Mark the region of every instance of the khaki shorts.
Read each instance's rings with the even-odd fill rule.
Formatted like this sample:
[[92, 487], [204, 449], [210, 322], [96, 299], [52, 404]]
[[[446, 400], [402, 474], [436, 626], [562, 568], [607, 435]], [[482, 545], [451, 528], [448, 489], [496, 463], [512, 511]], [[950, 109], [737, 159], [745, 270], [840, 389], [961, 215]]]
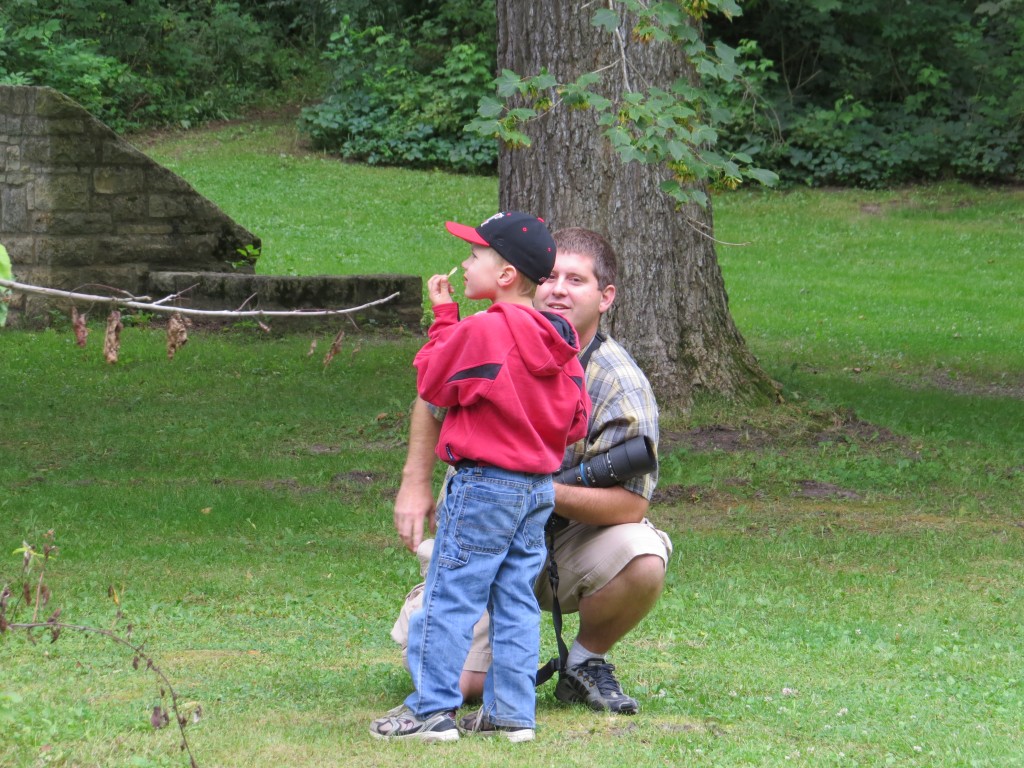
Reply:
[[[557, 536], [555, 555], [559, 576], [559, 602], [562, 613], [578, 612], [580, 599], [598, 591], [606, 585], [635, 558], [644, 555], [657, 555], [667, 564], [672, 552], [672, 544], [667, 534], [657, 529], [646, 519], [640, 523], [601, 527], [572, 523]], [[472, 645], [463, 669], [470, 671], [485, 672], [490, 667], [491, 657], [488, 636], [488, 617], [485, 613], [475, 627]], [[409, 616], [422, 605], [423, 585], [419, 584], [408, 594], [390, 636], [402, 647], [404, 664], [408, 667], [406, 656]], [[542, 608], [550, 612], [552, 603], [546, 565], [535, 585], [535, 592]], [[424, 541], [417, 553], [421, 562], [421, 573], [425, 574], [433, 542]]]

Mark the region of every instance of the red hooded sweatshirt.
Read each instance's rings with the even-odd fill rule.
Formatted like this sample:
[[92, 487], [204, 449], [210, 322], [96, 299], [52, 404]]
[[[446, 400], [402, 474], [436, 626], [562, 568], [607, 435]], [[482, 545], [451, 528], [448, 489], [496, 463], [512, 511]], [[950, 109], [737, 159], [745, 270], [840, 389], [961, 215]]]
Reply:
[[[526, 473], [552, 473], [560, 467], [566, 447], [586, 436], [591, 405], [578, 358], [577, 336], [568, 321], [555, 315], [554, 321], [531, 307], [506, 303], [494, 303], [486, 312], [458, 321], [458, 304], [448, 303], [434, 306], [435, 319], [428, 332], [429, 340], [414, 358], [419, 396], [433, 405], [448, 408], [435, 451], [439, 458], [451, 464], [464, 460]], [[571, 342], [555, 327], [556, 322], [562, 325]]]

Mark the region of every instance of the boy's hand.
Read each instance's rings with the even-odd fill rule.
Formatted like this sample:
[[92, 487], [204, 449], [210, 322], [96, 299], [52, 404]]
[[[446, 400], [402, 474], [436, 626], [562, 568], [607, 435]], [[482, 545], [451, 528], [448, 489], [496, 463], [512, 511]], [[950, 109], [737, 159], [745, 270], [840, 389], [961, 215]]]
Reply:
[[449, 281], [450, 273], [447, 275], [441, 274], [430, 277], [427, 282], [428, 296], [433, 307], [440, 304], [451, 303], [454, 290]]

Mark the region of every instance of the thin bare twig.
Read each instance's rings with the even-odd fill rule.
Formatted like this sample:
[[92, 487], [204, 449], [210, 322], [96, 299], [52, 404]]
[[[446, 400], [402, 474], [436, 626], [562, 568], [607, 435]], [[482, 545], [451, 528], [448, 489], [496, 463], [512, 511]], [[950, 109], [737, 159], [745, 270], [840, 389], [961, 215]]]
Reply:
[[324, 317], [353, 314], [375, 306], [389, 302], [399, 296], [401, 292], [395, 292], [388, 296], [352, 308], [328, 310], [205, 310], [164, 306], [159, 302], [142, 302], [111, 297], [86, 294], [26, 284], [10, 280], [0, 279], [0, 286], [9, 288], [17, 292], [61, 298], [78, 302], [104, 304], [149, 311], [169, 313], [177, 312], [183, 315], [207, 317], [226, 317], [230, 318], [251, 317], [265, 318], [282, 317], [292, 318], [299, 317]]

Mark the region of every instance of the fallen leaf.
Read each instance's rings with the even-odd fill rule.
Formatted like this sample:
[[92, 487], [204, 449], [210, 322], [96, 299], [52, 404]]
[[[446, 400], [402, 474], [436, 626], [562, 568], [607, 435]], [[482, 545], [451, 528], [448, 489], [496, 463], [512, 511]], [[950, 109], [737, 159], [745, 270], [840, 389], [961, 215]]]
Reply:
[[168, 359], [173, 359], [177, 351], [187, 343], [188, 339], [188, 333], [187, 331], [188, 321], [182, 317], [180, 313], [173, 313], [169, 320], [167, 330], [167, 351]]
[[86, 345], [86, 341], [88, 333], [88, 328], [86, 322], [87, 315], [79, 313], [76, 307], [72, 306], [72, 322], [76, 340], [76, 344], [83, 349]]
[[120, 341], [120, 334], [123, 329], [123, 325], [121, 321], [121, 313], [117, 310], [112, 310], [108, 317], [104, 342], [104, 355], [107, 362], [114, 365], [118, 360]]
[[339, 351], [345, 336], [344, 328], [337, 333], [332, 342], [330, 349], [326, 354], [323, 363], [324, 367], [328, 366]]

